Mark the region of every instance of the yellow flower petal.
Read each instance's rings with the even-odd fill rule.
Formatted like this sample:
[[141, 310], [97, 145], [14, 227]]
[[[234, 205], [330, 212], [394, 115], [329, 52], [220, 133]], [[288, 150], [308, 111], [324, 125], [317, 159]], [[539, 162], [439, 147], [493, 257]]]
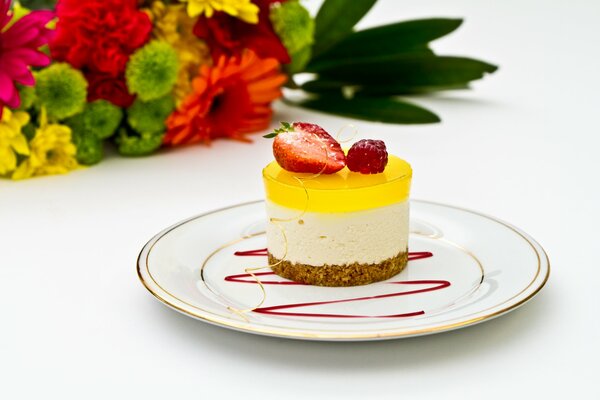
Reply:
[[13, 174], [12, 178], [16, 180], [23, 179], [35, 176], [65, 173], [78, 167], [75, 157], [76, 153], [76, 147], [71, 141], [71, 129], [66, 126], [58, 124], [48, 124], [47, 116], [45, 111], [42, 107], [40, 118], [40, 127], [36, 130], [36, 134], [30, 143], [30, 155], [17, 168]]
[[20, 180], [29, 178], [33, 175], [33, 171], [26, 162], [22, 162], [20, 166], [15, 170], [12, 176], [13, 181], [14, 180]]
[[152, 34], [156, 39], [167, 42], [175, 48], [178, 54], [179, 67], [178, 78], [174, 87], [173, 93], [177, 104], [180, 104], [181, 100], [191, 92], [191, 81], [198, 73], [200, 66], [212, 64], [212, 59], [209, 48], [205, 42], [194, 35], [193, 28], [196, 22], [196, 18], [192, 18], [188, 16], [186, 4], [170, 4], [166, 5], [161, 1], [156, 0], [151, 3], [150, 7], [147, 11], [151, 16], [154, 26]]
[[222, 11], [226, 12], [226, 13], [236, 17], [239, 15], [239, 9], [230, 4], [223, 4], [222, 7]]
[[188, 10], [188, 15], [193, 18], [198, 16], [204, 13], [206, 13], [208, 17], [212, 16], [212, 10], [211, 8], [207, 8], [205, 5], [195, 1], [191, 1], [188, 3], [187, 12]]
[[13, 118], [18, 122], [20, 126], [25, 126], [30, 121], [30, 117], [28, 113], [26, 112], [24, 112], [20, 111], [22, 112], [17, 112], [13, 113]]
[[188, 3], [187, 12], [190, 17], [196, 17], [204, 14], [207, 18], [211, 18], [214, 14], [215, 11], [222, 11], [232, 16], [253, 24], [258, 23], [258, 19], [259, 7], [251, 2], [250, 0], [179, 0]]
[[4, 107], [2, 118], [0, 121], [0, 175], [6, 176], [17, 168], [17, 154], [28, 155], [29, 151], [27, 140], [21, 131], [23, 126], [29, 122], [29, 116], [26, 112], [20, 111], [14, 112]]
[[14, 170], [16, 167], [17, 158], [14, 152], [5, 147], [6, 148], [0, 148], [0, 175], [5, 175]]
[[22, 155], [29, 155], [29, 148], [27, 140], [24, 136], [25, 135], [20, 135], [16, 137], [11, 141], [11, 145], [15, 152]]
[[3, 109], [2, 118], [0, 122], [7, 122], [11, 120], [12, 114], [11, 110], [9, 108], [5, 107]]

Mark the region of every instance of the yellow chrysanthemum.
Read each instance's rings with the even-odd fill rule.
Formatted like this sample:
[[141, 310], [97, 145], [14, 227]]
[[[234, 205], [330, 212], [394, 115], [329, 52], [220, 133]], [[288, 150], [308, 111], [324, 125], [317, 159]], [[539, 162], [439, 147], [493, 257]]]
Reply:
[[30, 142], [30, 156], [20, 164], [13, 174], [12, 178], [16, 180], [23, 179], [35, 176], [57, 174], [65, 173], [78, 167], [76, 159], [76, 148], [71, 139], [71, 129], [66, 126], [58, 124], [48, 124], [45, 108], [41, 111], [40, 126], [36, 131], [34, 138]]
[[192, 91], [191, 81], [197, 73], [201, 65], [210, 65], [212, 62], [209, 49], [205, 42], [197, 37], [193, 33], [193, 28], [195, 20], [186, 14], [184, 5], [166, 5], [161, 1], [154, 1], [147, 11], [151, 18], [154, 26], [153, 35], [156, 39], [167, 42], [177, 51], [179, 64], [178, 76], [173, 93], [176, 100], [177, 104]]
[[258, 16], [259, 8], [249, 0], [179, 0], [188, 3], [187, 8], [188, 15], [191, 17], [196, 17], [203, 14], [210, 19], [215, 11], [222, 11], [232, 16], [240, 19], [248, 23], [254, 24], [258, 23]]
[[22, 133], [22, 129], [29, 121], [30, 117], [26, 112], [20, 111], [14, 112], [4, 107], [0, 121], [0, 175], [3, 176], [15, 170], [17, 166], [17, 154], [28, 155], [29, 151], [27, 140]]

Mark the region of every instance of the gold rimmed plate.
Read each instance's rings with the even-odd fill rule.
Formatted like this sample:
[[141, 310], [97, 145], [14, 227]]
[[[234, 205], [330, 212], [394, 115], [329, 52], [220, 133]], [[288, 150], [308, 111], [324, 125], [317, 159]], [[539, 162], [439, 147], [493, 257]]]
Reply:
[[[264, 231], [266, 220], [264, 202], [260, 201], [232, 206], [187, 219], [159, 233], [146, 244], [139, 255], [137, 268], [140, 281], [159, 301], [184, 314], [219, 326], [250, 333], [299, 339], [352, 341], [400, 338], [441, 332], [468, 326], [500, 316], [520, 306], [532, 298], [543, 287], [549, 276], [549, 261], [542, 247], [531, 237], [514, 226], [485, 215], [460, 208], [424, 201], [412, 200], [408, 266], [403, 272], [386, 281], [363, 286], [343, 288], [318, 287], [298, 284], [274, 275], [267, 266]], [[246, 269], [252, 269], [254, 277]]]

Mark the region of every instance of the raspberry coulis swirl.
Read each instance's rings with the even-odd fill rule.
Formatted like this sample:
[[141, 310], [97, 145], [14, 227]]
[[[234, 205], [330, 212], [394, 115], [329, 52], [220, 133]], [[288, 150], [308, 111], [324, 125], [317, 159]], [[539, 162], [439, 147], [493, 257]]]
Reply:
[[[444, 280], [407, 280], [403, 281], [395, 281], [387, 282], [387, 284], [400, 285], [428, 285], [428, 287], [417, 289], [390, 293], [379, 295], [322, 301], [284, 304], [266, 307], [258, 307], [251, 311], [262, 314], [282, 316], [329, 318], [395, 318], [416, 316], [425, 314], [425, 311], [421, 310], [407, 313], [384, 315], [364, 315], [342, 314], [314, 313], [291, 311], [307, 307], [333, 304], [375, 300], [385, 298], [405, 296], [440, 290], [451, 286], [451, 282]], [[257, 280], [253, 278], [251, 274], [237, 274], [224, 277], [224, 281], [239, 283], [259, 284], [266, 285], [306, 285], [302, 283], [286, 280], [282, 281], [278, 280]], [[236, 251], [233, 255], [242, 257], [261, 256], [267, 256], [267, 248], [242, 251]], [[409, 252], [408, 260], [413, 261], [432, 257], [434, 255], [430, 252]], [[256, 277], [276, 275], [274, 272], [263, 272], [254, 274]]]

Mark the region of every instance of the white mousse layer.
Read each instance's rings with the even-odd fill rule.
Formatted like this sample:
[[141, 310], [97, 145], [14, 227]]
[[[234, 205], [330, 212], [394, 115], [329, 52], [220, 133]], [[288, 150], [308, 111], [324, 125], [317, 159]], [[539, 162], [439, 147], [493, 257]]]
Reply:
[[[409, 230], [409, 202], [405, 201], [384, 207], [355, 212], [331, 213], [307, 212], [300, 216], [301, 211], [280, 206], [267, 200], [266, 204], [268, 217], [276, 220], [268, 223], [266, 232], [268, 250], [274, 257], [296, 263], [306, 264], [311, 266], [338, 265], [357, 263], [365, 264], [378, 263], [395, 256], [401, 252], [407, 251]], [[281, 223], [276, 219], [289, 220]]]

